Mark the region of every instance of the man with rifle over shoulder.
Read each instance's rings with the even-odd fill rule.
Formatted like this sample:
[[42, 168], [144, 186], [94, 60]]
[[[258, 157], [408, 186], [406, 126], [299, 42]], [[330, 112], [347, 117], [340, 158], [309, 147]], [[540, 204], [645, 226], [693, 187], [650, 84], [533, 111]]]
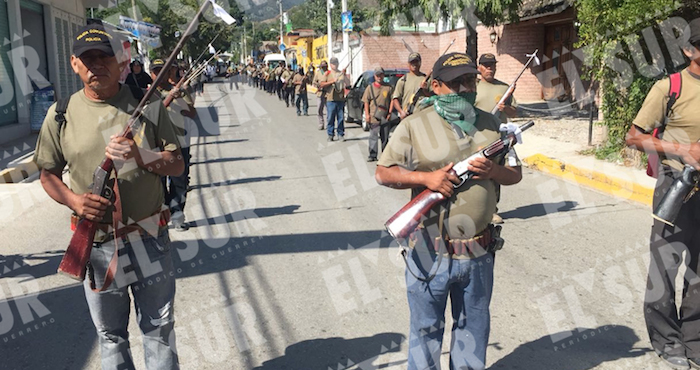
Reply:
[[[700, 235], [697, 231], [700, 217], [700, 197], [689, 192], [693, 184], [686, 190], [687, 200], [679, 199], [675, 219], [666, 220], [662, 217], [654, 217], [650, 241], [651, 256], [644, 307], [645, 320], [652, 346], [663, 362], [675, 369], [700, 368], [700, 296], [697, 278], [685, 279], [680, 313], [675, 301], [676, 275], [684, 261], [683, 250], [689, 260], [688, 273], [697, 276], [700, 272]], [[648, 173], [653, 176], [655, 170], [658, 175], [653, 200], [655, 215], [659, 207], [663, 209], [666, 196], [671, 192], [675, 180], [690, 170], [695, 176], [700, 168], [700, 100], [700, 18], [692, 21], [685, 30], [683, 52], [690, 60], [690, 65], [682, 71], [656, 83], [649, 92], [627, 135], [626, 145], [649, 154], [650, 158], [658, 154], [661, 168], [649, 168]], [[657, 127], [662, 133], [656, 136]]]
[[452, 170], [453, 165], [479, 152], [484, 147], [502, 138], [499, 128], [500, 123], [493, 115], [475, 108], [477, 68], [471, 57], [463, 53], [450, 53], [440, 57], [435, 64], [432, 75], [431, 88], [436, 95], [423, 100], [420, 110], [402, 121], [395, 131], [379, 160], [375, 176], [379, 184], [398, 189], [412, 189], [412, 198], [427, 188], [447, 198], [443, 205], [435, 206], [408, 238], [406, 280], [410, 313], [410, 335], [408, 349], [408, 370], [437, 369], [439, 365], [445, 322], [444, 317], [448, 296], [450, 294], [455, 325], [452, 334], [453, 341], [450, 351], [451, 368], [485, 369], [490, 322], [489, 307], [492, 289], [494, 252], [500, 248], [499, 228], [489, 224], [496, 205], [495, 184], [510, 185], [518, 183], [522, 177], [520, 164], [514, 152], [500, 156], [493, 161], [483, 157], [473, 159], [467, 168], [475, 174], [465, 185], [454, 189], [461, 181]]
[[415, 94], [420, 94], [425, 96], [429, 95], [426, 79], [426, 74], [420, 71], [422, 63], [422, 59], [420, 53], [410, 52], [408, 59], [408, 66], [409, 72], [400, 78], [397, 82], [392, 95], [390, 111], [398, 113], [399, 119], [382, 124], [380, 130], [380, 138], [383, 149], [387, 144], [391, 130], [403, 119], [412, 113], [411, 109], [415, 107], [414, 100], [416, 99]]
[[[70, 61], [73, 69], [83, 82], [84, 88], [72, 95], [64, 108], [56, 104], [49, 109], [39, 136], [34, 159], [41, 169], [41, 183], [50, 197], [73, 210], [73, 221], [82, 223], [95, 222], [97, 229], [92, 245], [84, 287], [87, 302], [99, 341], [103, 369], [134, 368], [130, 354], [127, 328], [130, 308], [129, 289], [132, 294], [143, 338], [147, 369], [178, 369], [177, 356], [174, 350], [174, 307], [175, 283], [167, 225], [169, 213], [163, 207], [163, 189], [160, 176], [176, 176], [182, 173], [184, 167], [175, 129], [159, 99], [152, 99], [132, 129], [133, 139], [120, 135], [144, 93], [119, 83], [120, 73], [126, 66], [120, 39], [111, 27], [100, 24], [90, 24], [81, 29], [76, 36]], [[105, 198], [90, 190], [94, 174], [105, 156], [113, 162], [118, 174], [114, 188], [115, 200]], [[67, 165], [70, 176], [70, 187], [62, 182], [62, 172]]]

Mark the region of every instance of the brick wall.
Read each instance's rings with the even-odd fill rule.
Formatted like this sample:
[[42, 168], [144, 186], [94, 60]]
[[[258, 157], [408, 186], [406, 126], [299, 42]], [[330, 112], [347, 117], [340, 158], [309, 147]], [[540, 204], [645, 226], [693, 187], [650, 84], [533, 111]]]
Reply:
[[[524, 55], [532, 53], [535, 49], [539, 49], [538, 57], [542, 58], [545, 36], [545, 29], [543, 25], [532, 22], [524, 22], [519, 24], [499, 26], [492, 29], [482, 26], [477, 26], [478, 40], [478, 49], [479, 55], [486, 53], [493, 53], [498, 59], [496, 78], [508, 84], [512, 83], [522, 69], [528, 58]], [[514, 95], [517, 100], [522, 102], [529, 101], [537, 101], [542, 99], [542, 86], [536, 75], [542, 68], [534, 67], [526, 70], [518, 81]], [[492, 44], [490, 40], [490, 33], [495, 30], [498, 36], [496, 43]]]

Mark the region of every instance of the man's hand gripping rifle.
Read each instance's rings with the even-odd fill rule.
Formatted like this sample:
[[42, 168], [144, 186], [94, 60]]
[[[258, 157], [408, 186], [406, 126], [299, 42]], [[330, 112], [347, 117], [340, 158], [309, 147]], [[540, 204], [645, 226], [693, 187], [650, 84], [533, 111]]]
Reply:
[[[426, 189], [408, 203], [385, 223], [386, 230], [397, 240], [408, 238], [422, 220], [433, 207], [448, 199], [441, 193]], [[529, 121], [506, 135], [505, 139], [500, 139], [492, 143], [485, 148], [453, 166], [451, 172], [462, 180], [459, 184], [453, 187], [458, 188], [471, 179], [475, 174], [468, 170], [469, 162], [476, 158], [482, 157], [493, 160], [509, 151], [516, 143], [521, 142], [520, 138], [520, 134], [534, 125], [534, 121]]]

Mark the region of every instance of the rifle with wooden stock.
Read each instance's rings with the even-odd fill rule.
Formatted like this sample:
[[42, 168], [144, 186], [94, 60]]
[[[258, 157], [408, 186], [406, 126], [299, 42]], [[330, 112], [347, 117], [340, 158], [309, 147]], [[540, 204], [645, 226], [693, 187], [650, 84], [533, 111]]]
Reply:
[[[85, 279], [86, 266], [90, 256], [95, 235], [99, 226], [97, 222], [82, 218], [77, 225], [68, 247], [58, 267], [58, 272], [70, 277], [81, 281]], [[113, 200], [115, 195], [110, 179], [111, 174], [115, 168], [112, 160], [105, 157], [93, 175], [93, 182], [90, 188], [90, 192], [107, 199]], [[119, 136], [133, 139], [132, 128], [139, 119], [144, 108], [155, 92], [157, 87], [167, 78], [166, 73], [160, 73], [146, 92], [129, 119], [126, 126]], [[211, 1], [205, 1], [190, 23], [183, 36], [163, 66], [163, 70], [167, 71], [173, 64], [178, 54], [194, 30], [199, 18]], [[121, 209], [118, 198], [113, 203], [118, 212], [112, 212], [120, 214]], [[113, 223], [115, 228], [122, 220], [114, 219]], [[103, 289], [108, 285], [106, 280]], [[112, 230], [116, 234], [118, 230]]]
[[[413, 199], [388, 220], [385, 224], [386, 229], [395, 239], [399, 240], [408, 238], [433, 207], [441, 203], [447, 199], [442, 193], [426, 189]], [[455, 175], [461, 180], [460, 184], [453, 185], [455, 189], [459, 188], [472, 178], [474, 175], [473, 171], [468, 170], [469, 162], [474, 159], [482, 157], [492, 160], [508, 152], [518, 141], [518, 137], [522, 131], [525, 131], [534, 125], [534, 121], [529, 121], [521, 126], [513, 132], [508, 133], [504, 139], [500, 139], [495, 141], [480, 151], [454, 165], [450, 172]]]
[[514, 91], [516, 84], [518, 80], [523, 74], [533, 60], [535, 61], [535, 65], [539, 65], [540, 61], [538, 57], [537, 58], [538, 48], [531, 54], [526, 54], [529, 58], [527, 62], [522, 69], [519, 74], [509, 86], [505, 93], [497, 103], [490, 113], [499, 118], [500, 118], [501, 111], [497, 108], [502, 104], [506, 102], [512, 95]]

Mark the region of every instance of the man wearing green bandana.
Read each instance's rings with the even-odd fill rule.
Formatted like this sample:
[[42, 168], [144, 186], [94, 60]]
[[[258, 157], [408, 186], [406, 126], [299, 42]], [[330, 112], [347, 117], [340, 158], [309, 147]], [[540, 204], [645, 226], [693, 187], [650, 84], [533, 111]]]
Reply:
[[410, 313], [410, 333], [408, 349], [408, 369], [439, 369], [441, 349], [445, 323], [444, 317], [448, 295], [451, 299], [453, 319], [450, 368], [469, 369], [484, 369], [490, 326], [489, 307], [493, 282], [494, 245], [495, 229], [490, 223], [496, 207], [495, 184], [510, 185], [518, 183], [522, 177], [520, 164], [514, 151], [494, 161], [483, 158], [471, 160], [469, 169], [477, 175], [456, 190], [453, 186], [460, 180], [450, 171], [454, 164], [467, 158], [492, 142], [501, 138], [498, 119], [487, 112], [474, 108], [477, 69], [470, 57], [462, 53], [452, 53], [440, 57], [434, 65], [431, 87], [436, 95], [422, 101], [423, 109], [406, 118], [397, 128], [377, 163], [376, 178], [380, 184], [397, 189], [411, 189], [414, 197], [426, 188], [443, 194], [449, 200], [433, 208], [417, 229], [406, 241], [409, 247], [406, 257], [406, 280]]

